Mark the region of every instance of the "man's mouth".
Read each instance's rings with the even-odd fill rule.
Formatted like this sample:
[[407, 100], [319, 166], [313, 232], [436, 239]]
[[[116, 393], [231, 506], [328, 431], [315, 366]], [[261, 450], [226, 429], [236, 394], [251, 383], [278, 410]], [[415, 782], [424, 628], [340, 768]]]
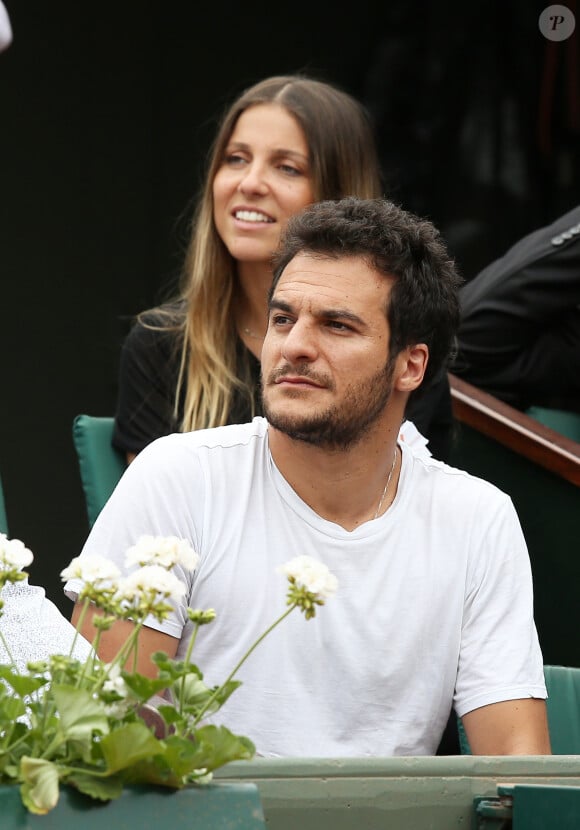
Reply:
[[320, 388], [320, 384], [319, 384], [310, 378], [306, 376], [298, 375], [300, 376], [285, 376], [278, 377], [274, 382], [276, 384], [283, 384], [285, 383], [293, 385], [307, 385], [313, 387]]

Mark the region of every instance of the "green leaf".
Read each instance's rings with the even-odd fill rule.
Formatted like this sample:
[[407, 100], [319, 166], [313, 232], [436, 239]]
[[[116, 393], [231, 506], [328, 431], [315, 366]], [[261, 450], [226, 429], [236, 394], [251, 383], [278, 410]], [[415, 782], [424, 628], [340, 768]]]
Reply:
[[2, 721], [11, 723], [26, 712], [26, 706], [20, 697], [13, 696], [2, 701]]
[[166, 681], [173, 682], [178, 679], [192, 674], [196, 675], [199, 679], [203, 679], [203, 675], [200, 669], [193, 663], [168, 658], [164, 652], [155, 652], [150, 659], [158, 666], [161, 675], [165, 677]]
[[179, 779], [183, 779], [193, 770], [197, 767], [196, 760], [198, 753], [197, 747], [192, 740], [186, 738], [175, 736], [170, 736], [166, 741], [167, 746], [163, 759], [168, 765], [171, 770]]
[[67, 740], [83, 740], [90, 739], [94, 730], [106, 735], [109, 730], [109, 724], [104, 704], [87, 691], [70, 686], [53, 684], [52, 693], [60, 718], [60, 722], [63, 733]]
[[17, 694], [23, 697], [31, 694], [44, 686], [49, 682], [48, 678], [42, 676], [38, 677], [27, 675], [20, 675], [7, 665], [3, 664], [0, 667], [0, 678], [4, 679]]
[[141, 760], [165, 752], [164, 743], [156, 739], [148, 728], [143, 722], [127, 724], [112, 732], [101, 741], [101, 749], [107, 765], [107, 772], [112, 773], [127, 768]]
[[168, 684], [167, 679], [161, 678], [152, 679], [137, 673], [131, 674], [124, 671], [121, 674], [127, 686], [140, 701], [146, 701], [158, 692], [166, 688]]
[[182, 737], [172, 736], [166, 740], [163, 755], [157, 755], [153, 758], [141, 762], [127, 771], [127, 782], [145, 784], [155, 784], [176, 789], [183, 788], [193, 777], [193, 773], [196, 769], [197, 750], [192, 741]]
[[220, 690], [211, 706], [206, 710], [205, 714], [208, 715], [213, 713], [220, 709], [221, 707], [233, 693], [238, 688], [242, 685], [242, 681], [230, 680], [221, 687]]
[[50, 762], [42, 759], [26, 757], [21, 758], [20, 771], [20, 776], [22, 780], [21, 795], [24, 804], [32, 813], [43, 815], [47, 813], [56, 806], [59, 796], [59, 772], [57, 766]]
[[196, 730], [195, 735], [196, 754], [194, 759], [196, 768], [205, 768], [210, 772], [234, 760], [251, 760], [255, 754], [255, 746], [248, 738], [235, 735], [224, 726], [206, 725]]
[[233, 760], [249, 760], [255, 756], [255, 746], [249, 739], [234, 735], [224, 727], [208, 725], [196, 731], [194, 741], [173, 735], [166, 739], [164, 753], [146, 762], [141, 762], [129, 771], [128, 778], [135, 783], [154, 783], [169, 787], [179, 788], [191, 781], [197, 780], [201, 776]]
[[213, 693], [213, 689], [210, 689], [197, 675], [189, 675], [177, 681], [171, 689], [176, 700], [183, 700], [186, 705], [201, 707], [209, 698]]
[[175, 707], [171, 705], [164, 705], [162, 704], [157, 707], [157, 709], [167, 725], [183, 722], [184, 720], [183, 716], [179, 713]]
[[111, 775], [105, 778], [96, 777], [88, 773], [73, 773], [67, 777], [66, 783], [75, 787], [84, 794], [101, 801], [108, 801], [118, 798], [122, 794], [124, 781], [122, 776]]

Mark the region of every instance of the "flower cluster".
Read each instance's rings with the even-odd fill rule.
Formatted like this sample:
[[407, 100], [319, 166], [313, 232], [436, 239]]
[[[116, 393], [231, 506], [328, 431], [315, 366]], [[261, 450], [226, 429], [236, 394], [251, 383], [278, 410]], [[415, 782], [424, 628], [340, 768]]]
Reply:
[[[139, 632], [150, 615], [162, 622], [172, 610], [171, 602], [184, 596], [183, 583], [171, 572], [176, 564], [193, 571], [200, 559], [187, 542], [175, 537], [142, 536], [126, 553], [127, 577], [105, 557], [76, 557], [61, 573], [63, 580], [78, 579], [83, 583], [78, 598], [82, 608], [77, 626], [81, 630], [84, 616], [92, 604], [99, 611], [93, 618], [97, 634], [85, 661], [73, 657], [78, 634], [73, 637], [69, 655], [51, 655], [28, 665], [27, 673], [18, 673], [15, 661], [0, 665], [0, 778], [0, 783], [19, 783], [24, 805], [33, 813], [45, 814], [57, 804], [61, 784], [71, 785], [92, 798], [105, 801], [118, 797], [126, 784], [149, 783], [177, 789], [192, 783], [207, 783], [215, 769], [231, 761], [252, 758], [256, 749], [248, 738], [235, 735], [225, 727], [202, 723], [204, 716], [216, 713], [241, 683], [234, 678], [241, 665], [269, 632], [297, 607], [309, 619], [336, 589], [336, 580], [325, 566], [301, 555], [281, 568], [288, 579], [287, 610], [260, 636], [220, 686], [206, 687], [201, 670], [190, 660], [199, 628], [214, 621], [215, 610], [189, 609], [188, 614], [194, 628], [185, 660], [173, 660], [161, 651], [152, 655], [158, 675], [151, 679], [135, 671]], [[32, 563], [33, 555], [21, 542], [0, 534], [0, 586], [27, 578], [22, 569]], [[130, 634], [110, 664], [98, 659], [100, 637], [120, 619], [133, 622]], [[155, 709], [148, 702], [162, 692], [167, 700]], [[11, 658], [11, 654], [0, 621], [0, 640]]]
[[26, 547], [23, 542], [17, 539], [9, 540], [5, 534], [0, 533], [0, 590], [8, 582], [15, 582], [20, 581], [26, 578], [26, 574], [22, 572], [22, 569], [29, 566], [33, 560], [33, 553]]

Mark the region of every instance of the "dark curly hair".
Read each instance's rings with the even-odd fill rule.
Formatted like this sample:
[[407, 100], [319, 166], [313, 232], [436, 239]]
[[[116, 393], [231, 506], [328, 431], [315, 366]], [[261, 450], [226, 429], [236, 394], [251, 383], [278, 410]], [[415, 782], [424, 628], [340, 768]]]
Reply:
[[453, 354], [459, 318], [458, 289], [462, 281], [438, 231], [432, 223], [405, 210], [388, 200], [348, 197], [338, 200], [326, 200], [311, 205], [290, 219], [273, 261], [274, 275], [270, 298], [284, 269], [297, 254], [305, 252], [326, 257], [363, 256], [375, 270], [394, 280], [386, 313], [390, 329], [390, 356], [394, 357], [408, 346], [424, 342], [430, 351], [423, 387], [447, 366]]

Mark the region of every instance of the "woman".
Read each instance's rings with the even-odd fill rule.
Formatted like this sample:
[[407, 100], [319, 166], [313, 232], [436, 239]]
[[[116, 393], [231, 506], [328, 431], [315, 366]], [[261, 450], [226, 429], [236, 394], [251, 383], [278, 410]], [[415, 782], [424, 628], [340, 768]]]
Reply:
[[[120, 371], [119, 397], [113, 442], [131, 461], [140, 450], [160, 435], [250, 420], [261, 411], [259, 391], [260, 352], [267, 321], [267, 296], [272, 279], [270, 259], [289, 217], [314, 201], [353, 195], [371, 199], [382, 195], [381, 177], [372, 127], [364, 108], [348, 94], [331, 85], [299, 75], [269, 77], [244, 91], [225, 113], [211, 152], [205, 184], [194, 217], [180, 295], [175, 301], [140, 314], [123, 347]], [[446, 376], [410, 408], [408, 416], [429, 440], [431, 453], [443, 458], [450, 422], [449, 389]]]

